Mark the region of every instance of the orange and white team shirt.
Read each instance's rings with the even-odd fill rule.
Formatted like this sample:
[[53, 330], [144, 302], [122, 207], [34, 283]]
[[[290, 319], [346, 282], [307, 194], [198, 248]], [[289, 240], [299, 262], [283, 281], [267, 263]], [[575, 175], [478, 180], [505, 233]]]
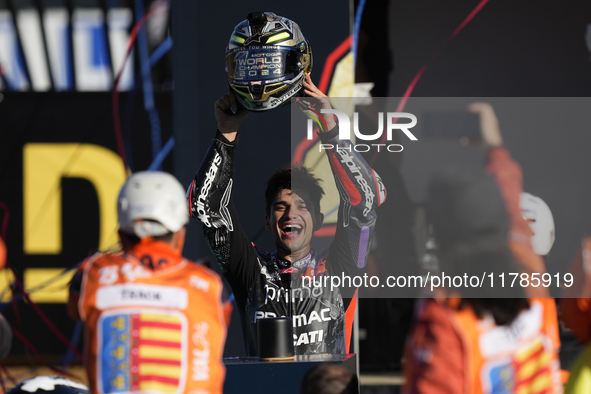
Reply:
[[94, 393], [140, 393], [193, 394], [222, 393], [225, 370], [222, 360], [226, 329], [221, 300], [222, 284], [217, 274], [207, 268], [184, 259], [163, 242], [138, 243], [128, 254], [97, 254], [84, 263], [80, 297], [78, 307], [86, 332], [86, 359], [89, 382]]
[[[458, 331], [467, 351], [466, 366], [474, 378], [466, 380], [468, 393], [557, 393], [562, 392], [558, 354], [559, 339], [557, 330], [555, 308], [553, 299], [531, 299], [530, 308], [521, 312], [509, 326], [496, 326], [492, 317], [477, 319], [470, 307], [456, 312], [454, 317], [458, 325]], [[471, 382], [474, 387], [468, 387]]]
[[548, 303], [554, 303], [554, 299], [530, 299], [530, 309], [522, 311], [510, 325], [497, 327], [491, 315], [479, 320], [469, 306], [459, 310], [451, 305], [458, 299], [442, 300], [425, 300], [412, 336], [407, 345], [407, 364], [405, 372], [407, 380], [405, 393], [519, 394], [562, 393], [562, 388], [558, 350], [559, 341], [556, 320], [556, 308]]

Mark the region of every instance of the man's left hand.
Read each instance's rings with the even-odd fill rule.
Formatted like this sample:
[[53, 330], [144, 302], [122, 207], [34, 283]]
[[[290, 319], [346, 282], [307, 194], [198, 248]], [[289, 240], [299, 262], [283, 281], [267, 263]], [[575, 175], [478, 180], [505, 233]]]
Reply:
[[[303, 82], [304, 92], [307, 96], [315, 98], [314, 103], [317, 103], [313, 109], [320, 113], [321, 109], [332, 109], [329, 99], [323, 92], [318, 89], [312, 81], [310, 75], [306, 75], [305, 79]], [[325, 119], [328, 130], [326, 131], [333, 129], [336, 125], [333, 114], [322, 114], [323, 118]], [[305, 113], [307, 112], [305, 106], [300, 106], [300, 109]]]

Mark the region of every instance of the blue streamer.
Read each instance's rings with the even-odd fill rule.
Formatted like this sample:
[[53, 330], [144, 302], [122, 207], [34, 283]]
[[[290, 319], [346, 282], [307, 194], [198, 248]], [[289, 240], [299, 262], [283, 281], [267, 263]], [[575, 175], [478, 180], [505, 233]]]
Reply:
[[[138, 42], [138, 49], [141, 66], [141, 73], [143, 82], [144, 104], [145, 109], [148, 113], [151, 126], [152, 154], [154, 160], [162, 147], [160, 122], [157, 109], [155, 108], [153, 86], [151, 76], [151, 64], [149, 60], [149, 52], [145, 25], [140, 28], [137, 38]], [[135, 0], [136, 18], [136, 22], [140, 20], [144, 17], [144, 9], [143, 0]]]
[[172, 135], [162, 149], [158, 153], [146, 171], [153, 171], [157, 170], [161, 167], [162, 163], [166, 157], [174, 147], [175, 143], [174, 137]]
[[[83, 323], [80, 321], [78, 321], [75, 326], [74, 332], [70, 341], [73, 346], [77, 346], [81, 336], [83, 327]], [[62, 366], [63, 369], [67, 369], [75, 357], [73, 350], [69, 347], [68, 350], [63, 361]]]
[[357, 50], [359, 33], [363, 12], [365, 5], [365, 0], [360, 0], [357, 7], [355, 14], [352, 47], [353, 59], [353, 63], [354, 67], [356, 66], [357, 54]]
[[173, 45], [173, 41], [172, 36], [168, 36], [159, 46], [152, 54], [149, 59], [149, 63], [148, 67], [152, 67], [153, 66], [171, 49]]

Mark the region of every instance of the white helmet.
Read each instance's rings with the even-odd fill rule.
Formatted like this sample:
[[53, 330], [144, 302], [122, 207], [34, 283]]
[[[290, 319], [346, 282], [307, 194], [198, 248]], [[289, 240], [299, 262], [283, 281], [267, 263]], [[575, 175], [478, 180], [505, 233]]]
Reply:
[[184, 189], [178, 180], [169, 173], [154, 171], [152, 172], [138, 172], [129, 177], [119, 193], [118, 202], [118, 220], [120, 227], [123, 232], [135, 235], [141, 238], [148, 236], [159, 236], [171, 232], [175, 232], [181, 229], [189, 220]]
[[531, 240], [534, 251], [539, 255], [547, 255], [550, 251], [555, 240], [555, 227], [552, 213], [549, 207], [541, 198], [524, 192], [520, 196], [520, 207], [522, 215], [529, 223], [530, 227], [534, 233]]

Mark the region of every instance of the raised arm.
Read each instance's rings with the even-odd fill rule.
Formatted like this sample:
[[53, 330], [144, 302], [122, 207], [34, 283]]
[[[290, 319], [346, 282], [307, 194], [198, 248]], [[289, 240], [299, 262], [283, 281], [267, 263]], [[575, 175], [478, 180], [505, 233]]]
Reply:
[[486, 148], [488, 149], [487, 157], [486, 170], [495, 180], [500, 190], [506, 205], [509, 216], [511, 227], [511, 240], [527, 245], [532, 245], [530, 240], [533, 233], [527, 222], [522, 216], [519, 204], [520, 199], [520, 195], [523, 191], [523, 179], [521, 167], [511, 156], [508, 150], [504, 148], [498, 121], [491, 104], [478, 102], [470, 105], [469, 108], [472, 112], [478, 113], [480, 117], [481, 135]]
[[[521, 167], [511, 156], [508, 150], [503, 147], [503, 142], [497, 117], [492, 106], [488, 103], [477, 102], [470, 105], [469, 110], [479, 114], [483, 142], [488, 150], [486, 168], [487, 173], [493, 177], [503, 197], [510, 220], [510, 233], [509, 246], [519, 265], [522, 272], [531, 273], [545, 273], [546, 269], [543, 259], [534, 252], [531, 242], [533, 232], [521, 212], [520, 205], [520, 195], [523, 191], [523, 179]], [[526, 288], [529, 297], [545, 297], [549, 295], [547, 289], [530, 287]]]
[[257, 254], [242, 229], [232, 202], [232, 193], [235, 153], [238, 128], [248, 115], [248, 111], [237, 107], [233, 94], [224, 96], [215, 103], [215, 113], [218, 124], [218, 130], [193, 181], [189, 187], [187, 196], [189, 200], [191, 217], [200, 220], [203, 224], [203, 233], [222, 271], [231, 285], [238, 302], [242, 303], [245, 299], [247, 290], [252, 284], [258, 272], [256, 261]]
[[[375, 209], [386, 199], [386, 190], [380, 178], [377, 174], [353, 148], [351, 141], [339, 139], [335, 120], [332, 114], [323, 114], [326, 124], [326, 129], [320, 129], [319, 136], [323, 144], [330, 144], [335, 148], [326, 150], [340, 197], [337, 228], [334, 240], [330, 247], [329, 255], [332, 267], [336, 266], [348, 273], [357, 274], [364, 268], [368, 258], [376, 219]], [[328, 98], [316, 88], [308, 76], [304, 82], [305, 93], [312, 97], [318, 98], [316, 112], [331, 108]]]

